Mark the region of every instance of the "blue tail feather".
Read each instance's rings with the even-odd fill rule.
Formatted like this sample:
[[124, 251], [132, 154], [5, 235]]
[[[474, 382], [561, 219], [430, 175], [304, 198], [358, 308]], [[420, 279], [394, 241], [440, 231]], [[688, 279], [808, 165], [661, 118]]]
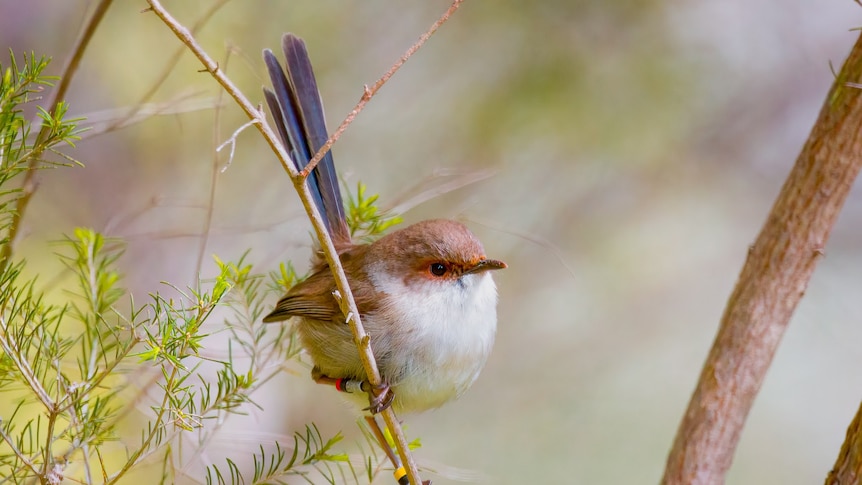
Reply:
[[[322, 104], [311, 65], [304, 42], [293, 34], [284, 34], [283, 44], [286, 60], [287, 76], [275, 56], [268, 48], [263, 53], [274, 90], [264, 89], [264, 95], [280, 135], [298, 170], [302, 170], [328, 138]], [[349, 242], [350, 238], [346, 223], [343, 202], [331, 152], [325, 155], [307, 179], [315, 203], [325, 220], [329, 234], [336, 243]]]

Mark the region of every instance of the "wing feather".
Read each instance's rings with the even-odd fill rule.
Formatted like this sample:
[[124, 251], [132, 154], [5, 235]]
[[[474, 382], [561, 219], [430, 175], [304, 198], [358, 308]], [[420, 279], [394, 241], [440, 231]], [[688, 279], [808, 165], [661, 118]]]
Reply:
[[[344, 323], [344, 318], [337, 300], [333, 294], [336, 288], [334, 279], [328, 266], [324, 263], [316, 266], [314, 271], [309, 277], [293, 286], [278, 302], [272, 312], [263, 318], [263, 322], [271, 322], [282, 321], [292, 317], [298, 317], [323, 322]], [[363, 262], [368, 249], [368, 245], [358, 245], [340, 254], [341, 261], [348, 275], [354, 275], [350, 280], [351, 289], [354, 294], [361, 316], [377, 310], [383, 294], [375, 289], [364, 270]]]

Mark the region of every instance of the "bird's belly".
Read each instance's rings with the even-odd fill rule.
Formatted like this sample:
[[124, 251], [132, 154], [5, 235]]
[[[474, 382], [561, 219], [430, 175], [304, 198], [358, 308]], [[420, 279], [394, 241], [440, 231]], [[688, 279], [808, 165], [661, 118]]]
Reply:
[[[478, 376], [490, 354], [496, 331], [496, 291], [490, 275], [467, 275], [475, 279], [465, 287], [454, 285], [444, 291], [438, 288], [424, 293], [422, 298], [405, 304], [400, 300], [383, 302], [388, 311], [363, 315], [363, 322], [382, 377], [391, 387], [395, 395], [393, 406], [397, 412], [418, 412], [439, 407], [465, 392]], [[303, 320], [298, 331], [314, 362], [324, 374], [336, 378], [365, 379], [365, 374], [348, 326]], [[395, 282], [389, 281], [381, 290], [387, 294], [403, 294]], [[367, 396], [352, 395], [359, 402]]]
[[430, 362], [422, 362], [421, 358], [414, 361], [402, 378], [392, 387], [395, 394], [395, 400], [394, 405], [397, 411], [404, 413], [419, 412], [439, 407], [449, 401], [458, 397], [467, 390], [479, 374], [488, 356], [480, 353], [474, 353], [470, 355], [459, 355], [438, 356]]

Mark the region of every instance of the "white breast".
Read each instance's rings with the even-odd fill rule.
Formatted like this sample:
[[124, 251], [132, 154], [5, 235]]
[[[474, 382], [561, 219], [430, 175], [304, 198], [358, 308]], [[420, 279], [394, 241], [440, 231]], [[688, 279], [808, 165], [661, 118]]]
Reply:
[[[438, 407], [462, 394], [476, 379], [490, 354], [496, 331], [496, 288], [490, 273], [468, 274], [455, 281], [429, 280], [406, 284], [402, 279], [389, 277], [383, 272], [370, 271], [375, 287], [388, 295], [384, 304], [392, 337], [386, 346], [390, 353], [382, 362], [381, 371], [391, 379], [396, 398], [394, 405], [400, 412], [414, 412]], [[376, 355], [379, 350], [374, 344], [372, 329], [368, 329]], [[410, 294], [412, 298], [401, 298]]]

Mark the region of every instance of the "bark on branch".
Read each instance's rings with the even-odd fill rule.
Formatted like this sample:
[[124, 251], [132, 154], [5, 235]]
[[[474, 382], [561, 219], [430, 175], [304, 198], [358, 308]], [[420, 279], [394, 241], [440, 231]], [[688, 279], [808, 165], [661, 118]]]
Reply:
[[833, 469], [828, 473], [825, 485], [842, 485], [859, 484], [862, 479], [862, 404], [848, 428], [845, 441], [842, 446]]
[[746, 418], [793, 312], [803, 295], [832, 228], [862, 163], [862, 37], [860, 37], [835, 80], [817, 120], [756, 241], [749, 249], [748, 257], [721, 319], [720, 327], [670, 452], [663, 479], [663, 484], [722, 484], [729, 468]]

